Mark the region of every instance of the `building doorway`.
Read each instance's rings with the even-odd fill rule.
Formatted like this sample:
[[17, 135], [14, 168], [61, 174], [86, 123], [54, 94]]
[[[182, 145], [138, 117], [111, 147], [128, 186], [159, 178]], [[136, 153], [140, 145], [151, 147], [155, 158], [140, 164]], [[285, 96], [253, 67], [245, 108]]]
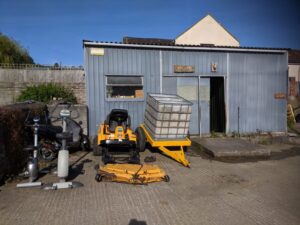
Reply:
[[225, 108], [224, 87], [224, 78], [222, 77], [211, 77], [210, 80], [210, 131], [212, 132], [225, 133], [226, 120], [225, 115]]

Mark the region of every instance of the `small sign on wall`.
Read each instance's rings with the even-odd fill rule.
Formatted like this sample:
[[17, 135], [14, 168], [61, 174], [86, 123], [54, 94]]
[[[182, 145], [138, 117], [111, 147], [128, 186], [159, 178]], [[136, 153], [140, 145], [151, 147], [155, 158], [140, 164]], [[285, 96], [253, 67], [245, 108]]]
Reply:
[[91, 56], [92, 55], [99, 56], [103, 56], [104, 54], [104, 49], [102, 48], [91, 48], [90, 51]]
[[194, 73], [195, 71], [195, 70], [194, 66], [177, 65], [174, 65], [174, 72], [177, 73]]
[[281, 92], [277, 92], [279, 93], [275, 93], [274, 96], [275, 99], [286, 99], [286, 94]]
[[211, 65], [211, 72], [217, 72], [217, 63], [212, 62]]

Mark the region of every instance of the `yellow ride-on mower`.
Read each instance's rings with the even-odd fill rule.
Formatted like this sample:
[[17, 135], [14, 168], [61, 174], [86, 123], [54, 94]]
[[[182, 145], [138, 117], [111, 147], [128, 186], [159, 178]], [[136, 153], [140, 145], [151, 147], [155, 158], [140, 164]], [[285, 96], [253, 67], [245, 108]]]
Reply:
[[98, 132], [98, 136], [95, 143], [93, 151], [94, 155], [102, 156], [103, 162], [106, 164], [115, 162], [115, 158], [112, 156], [120, 153], [129, 152], [130, 156], [129, 161], [131, 163], [140, 163], [139, 157], [139, 153], [136, 147], [136, 136], [131, 129], [131, 120], [127, 110], [123, 109], [113, 109], [109, 114], [106, 119], [104, 123], [100, 125]]

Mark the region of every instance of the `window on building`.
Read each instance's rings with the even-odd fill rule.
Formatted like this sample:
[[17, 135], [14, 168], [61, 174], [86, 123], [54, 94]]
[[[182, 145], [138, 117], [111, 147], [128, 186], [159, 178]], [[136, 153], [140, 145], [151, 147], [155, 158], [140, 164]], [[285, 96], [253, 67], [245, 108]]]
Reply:
[[109, 75], [111, 76], [106, 76], [106, 97], [109, 98], [115, 98], [126, 99], [130, 98], [133, 99], [140, 98], [144, 98], [143, 87], [143, 77], [141, 76], [124, 76], [126, 75], [121, 76]]

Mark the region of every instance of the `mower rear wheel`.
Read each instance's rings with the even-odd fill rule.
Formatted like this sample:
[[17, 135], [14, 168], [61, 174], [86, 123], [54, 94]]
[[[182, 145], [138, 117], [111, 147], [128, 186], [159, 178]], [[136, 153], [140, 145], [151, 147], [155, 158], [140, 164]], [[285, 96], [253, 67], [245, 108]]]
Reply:
[[136, 146], [139, 152], [143, 152], [145, 151], [146, 141], [146, 137], [144, 132], [142, 128], [141, 127], [137, 127], [135, 132], [136, 134]]
[[56, 155], [54, 151], [48, 147], [47, 146], [43, 146], [43, 143], [40, 147], [38, 154], [39, 159], [41, 159], [48, 162], [53, 160], [54, 159]]
[[102, 147], [98, 145], [98, 140], [97, 135], [94, 140], [93, 147], [93, 155], [96, 156], [102, 156]]
[[97, 182], [101, 182], [102, 180], [102, 176], [100, 174], [96, 174], [95, 179]]

